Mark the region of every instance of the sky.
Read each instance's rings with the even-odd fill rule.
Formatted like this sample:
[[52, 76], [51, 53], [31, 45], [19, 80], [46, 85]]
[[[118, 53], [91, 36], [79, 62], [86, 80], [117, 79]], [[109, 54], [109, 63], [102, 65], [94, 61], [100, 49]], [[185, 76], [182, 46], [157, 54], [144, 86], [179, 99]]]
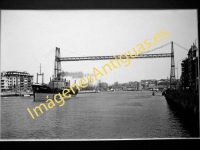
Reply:
[[[144, 42], [145, 38], [152, 42], [155, 34], [160, 33], [162, 29], [169, 34], [165, 39], [163, 34], [160, 41], [156, 43], [150, 48], [144, 51], [148, 51], [166, 44], [173, 41], [189, 50], [194, 42], [198, 43], [198, 39], [197, 9], [183, 10], [1, 10], [1, 71], [26, 71], [34, 76], [34, 82], [36, 82], [36, 74], [40, 72], [40, 62], [42, 67], [41, 72], [44, 73], [44, 82], [48, 83], [54, 72], [55, 51], [56, 47], [60, 48], [61, 57], [99, 56], [107, 56], [120, 55], [127, 52], [133, 48], [138, 48], [137, 45]], [[115, 82], [124, 83], [132, 81], [138, 81], [148, 79], [165, 79], [170, 76], [171, 57], [166, 58], [131, 59], [128, 66], [121, 62], [121, 66], [108, 72], [103, 76], [99, 75], [98, 79], [109, 84], [113, 84]], [[104, 64], [109, 63], [109, 60], [96, 61], [76, 61], [72, 62], [66, 61], [61, 62], [62, 71], [73, 72], [93, 73], [93, 66], [103, 72], [101, 68]], [[178, 69], [178, 78], [180, 78], [181, 72], [181, 59], [186, 58], [188, 52], [174, 44], [174, 55], [176, 71], [176, 79]], [[155, 51], [148, 54], [171, 53], [171, 44]], [[38, 81], [41, 82], [41, 76]], [[65, 78], [75, 80], [69, 77]]]

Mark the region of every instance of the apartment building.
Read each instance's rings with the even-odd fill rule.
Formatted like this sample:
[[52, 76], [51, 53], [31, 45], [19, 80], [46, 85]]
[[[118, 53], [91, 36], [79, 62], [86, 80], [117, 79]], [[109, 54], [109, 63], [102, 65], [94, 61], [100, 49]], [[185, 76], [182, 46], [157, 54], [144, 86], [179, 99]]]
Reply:
[[1, 91], [5, 91], [9, 90], [9, 79], [8, 78], [4, 76], [6, 72], [2, 72], [1, 75]]
[[181, 64], [182, 68], [181, 83], [183, 89], [189, 88], [191, 89], [195, 89], [197, 90], [199, 85], [198, 84], [198, 62], [197, 51], [197, 47], [194, 45], [193, 44], [188, 52], [188, 58], [184, 59]]
[[28, 74], [30, 73], [24, 72], [12, 71], [8, 71], [6, 72], [2, 72], [1, 75], [1, 91], [10, 90], [22, 91], [25, 90], [30, 90], [32, 89], [31, 85], [33, 84], [33, 75]]

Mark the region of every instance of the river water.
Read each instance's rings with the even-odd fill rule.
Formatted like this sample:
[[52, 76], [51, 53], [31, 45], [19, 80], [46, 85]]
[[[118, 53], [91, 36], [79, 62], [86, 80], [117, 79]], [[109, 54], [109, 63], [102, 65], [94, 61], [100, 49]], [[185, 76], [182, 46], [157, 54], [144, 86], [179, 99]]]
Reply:
[[107, 92], [95, 93], [79, 94], [75, 97], [66, 100], [64, 105], [60, 107], [57, 105], [47, 111], [43, 109], [44, 113], [33, 119], [31, 117], [26, 108], [32, 109], [36, 106], [41, 104], [41, 102], [33, 102], [33, 97], [13, 97], [1, 98], [1, 138], [4, 139], [124, 139], [147, 138], [180, 138], [199, 137], [198, 125], [193, 123], [191, 120], [186, 120], [170, 107], [163, 96], [158, 91], [154, 97], [151, 91], [117, 91], [113, 92]]

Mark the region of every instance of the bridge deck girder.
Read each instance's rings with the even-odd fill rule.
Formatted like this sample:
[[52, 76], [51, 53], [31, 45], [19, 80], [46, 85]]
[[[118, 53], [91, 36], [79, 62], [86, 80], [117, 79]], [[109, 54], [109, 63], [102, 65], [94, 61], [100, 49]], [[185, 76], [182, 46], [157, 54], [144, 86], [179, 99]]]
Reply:
[[[93, 56], [77, 57], [57, 57], [57, 61], [77, 61], [92, 60], [106, 60], [110, 59], [108, 60], [113, 59], [127, 59], [125, 55], [121, 56], [122, 55], [117, 55], [115, 56]], [[170, 57], [173, 55], [170, 53], [163, 53], [161, 54], [140, 54], [136, 56], [135, 55], [129, 56], [131, 55], [127, 55], [129, 59], [148, 58], [157, 58]]]

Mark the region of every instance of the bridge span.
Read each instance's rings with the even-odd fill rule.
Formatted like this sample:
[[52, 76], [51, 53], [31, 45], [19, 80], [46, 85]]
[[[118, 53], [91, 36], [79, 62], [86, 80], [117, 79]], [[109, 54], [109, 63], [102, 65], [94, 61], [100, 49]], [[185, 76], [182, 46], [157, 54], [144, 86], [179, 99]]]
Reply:
[[[115, 55], [117, 56], [93, 56], [77, 57], [57, 57], [57, 61], [77, 61], [92, 60], [104, 60], [117, 59], [127, 59], [126, 56], [122, 55], [121, 58], [120, 57], [120, 55]], [[170, 53], [163, 53], [161, 54], [147, 54], [131, 55], [127, 55], [129, 59], [144, 58], [158, 58], [167, 57], [171, 57], [172, 54]]]
[[[126, 55], [120, 54], [122, 55], [108, 56], [93, 56], [75, 57], [61, 57], [60, 52], [60, 48], [57, 48], [56, 46], [55, 57], [55, 61], [54, 74], [56, 79], [59, 73], [61, 73], [61, 61], [78, 61], [95, 60], [103, 60], [120, 59], [127, 59], [127, 57], [130, 59], [148, 58], [164, 58], [171, 57], [171, 61], [170, 78], [170, 88], [172, 87], [171, 85], [175, 85], [175, 71], [174, 54], [174, 50], [173, 43], [185, 50], [187, 50], [187, 49], [172, 41], [166, 44], [156, 48], [148, 51], [142, 52], [142, 54], [134, 55]], [[145, 54], [162, 48], [171, 44], [171, 53], [167, 53], [153, 54]], [[136, 52], [135, 54], [137, 54]]]

